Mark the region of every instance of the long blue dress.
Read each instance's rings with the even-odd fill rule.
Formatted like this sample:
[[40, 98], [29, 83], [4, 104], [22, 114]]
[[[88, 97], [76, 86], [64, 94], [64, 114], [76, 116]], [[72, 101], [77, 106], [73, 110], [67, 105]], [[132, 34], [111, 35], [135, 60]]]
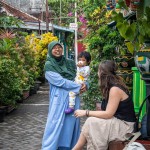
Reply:
[[[42, 144], [42, 150], [57, 150], [59, 147], [59, 150], [71, 150], [72, 148], [76, 143], [78, 139], [80, 132], [80, 122], [79, 118], [74, 118], [73, 113], [69, 114], [65, 114], [64, 112], [68, 105], [69, 99], [69, 91], [72, 91], [76, 93], [80, 93], [79, 92], [81, 85], [77, 84], [72, 81], [65, 79], [57, 73], [50, 71], [46, 71], [45, 76], [48, 81], [50, 85], [49, 111], [47, 121], [44, 133]], [[77, 94], [76, 99], [75, 109], [79, 109], [80, 105], [80, 100], [78, 95]]]

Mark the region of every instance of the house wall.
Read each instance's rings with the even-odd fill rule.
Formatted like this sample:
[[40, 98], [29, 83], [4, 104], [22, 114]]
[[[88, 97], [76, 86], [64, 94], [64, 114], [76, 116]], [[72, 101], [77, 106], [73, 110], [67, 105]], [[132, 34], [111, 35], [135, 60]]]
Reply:
[[43, 4], [45, 0], [5, 0], [5, 1], [13, 6], [13, 7], [18, 8], [25, 12], [31, 12], [31, 10], [35, 12], [36, 11], [37, 12], [43, 10], [44, 12], [45, 8]]

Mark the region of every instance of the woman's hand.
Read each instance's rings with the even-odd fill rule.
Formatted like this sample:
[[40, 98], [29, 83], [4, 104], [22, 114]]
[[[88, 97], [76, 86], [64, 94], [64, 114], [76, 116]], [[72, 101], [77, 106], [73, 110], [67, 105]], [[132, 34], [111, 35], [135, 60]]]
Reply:
[[81, 86], [80, 90], [80, 94], [81, 94], [87, 90], [86, 86], [87, 85], [83, 83]]
[[84, 116], [86, 116], [86, 110], [76, 110], [74, 113], [74, 115], [76, 118]]

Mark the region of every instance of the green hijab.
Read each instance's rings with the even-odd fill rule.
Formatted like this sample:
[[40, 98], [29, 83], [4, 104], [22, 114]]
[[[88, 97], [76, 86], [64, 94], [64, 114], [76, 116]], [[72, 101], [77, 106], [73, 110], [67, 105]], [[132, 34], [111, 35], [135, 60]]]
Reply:
[[62, 56], [59, 58], [54, 57], [52, 54], [52, 50], [55, 45], [60, 45], [62, 48], [62, 46], [58, 41], [55, 41], [51, 42], [48, 46], [48, 52], [46, 61], [44, 69], [46, 71], [52, 71], [58, 73], [63, 77], [70, 80], [74, 80], [74, 79], [76, 75], [76, 69], [75, 62], [72, 60], [67, 59], [63, 56]]

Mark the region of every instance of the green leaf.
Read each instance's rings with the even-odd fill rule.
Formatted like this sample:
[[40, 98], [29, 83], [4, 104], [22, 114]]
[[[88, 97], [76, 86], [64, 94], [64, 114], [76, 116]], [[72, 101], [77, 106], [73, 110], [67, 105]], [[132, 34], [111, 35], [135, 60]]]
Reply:
[[126, 40], [127, 36], [126, 38], [126, 32], [128, 28], [128, 23], [125, 21], [124, 23], [120, 22], [117, 23], [117, 27], [122, 37], [124, 37]]
[[133, 41], [135, 37], [136, 33], [136, 23], [133, 23], [129, 26], [127, 26], [127, 29], [125, 34], [127, 38], [129, 41]]
[[121, 13], [116, 13], [114, 11], [112, 15], [114, 21], [115, 20], [117, 22], [123, 22], [124, 21], [123, 14]]
[[130, 42], [126, 42], [126, 45], [131, 54], [135, 53], [134, 52], [134, 45]]
[[144, 37], [141, 35], [138, 36], [139, 43], [141, 43], [141, 45], [144, 41]]
[[141, 36], [145, 36], [145, 28], [144, 30], [143, 26], [139, 26], [139, 32]]
[[128, 8], [124, 0], [118, 0], [118, 5], [119, 3], [120, 7], [122, 7], [127, 10], [128, 10]]
[[150, 28], [148, 24], [145, 28], [146, 29], [147, 29], [146, 35], [147, 34], [149, 38], [150, 36]]
[[150, 21], [150, 7], [146, 7], [145, 9], [147, 20]]

